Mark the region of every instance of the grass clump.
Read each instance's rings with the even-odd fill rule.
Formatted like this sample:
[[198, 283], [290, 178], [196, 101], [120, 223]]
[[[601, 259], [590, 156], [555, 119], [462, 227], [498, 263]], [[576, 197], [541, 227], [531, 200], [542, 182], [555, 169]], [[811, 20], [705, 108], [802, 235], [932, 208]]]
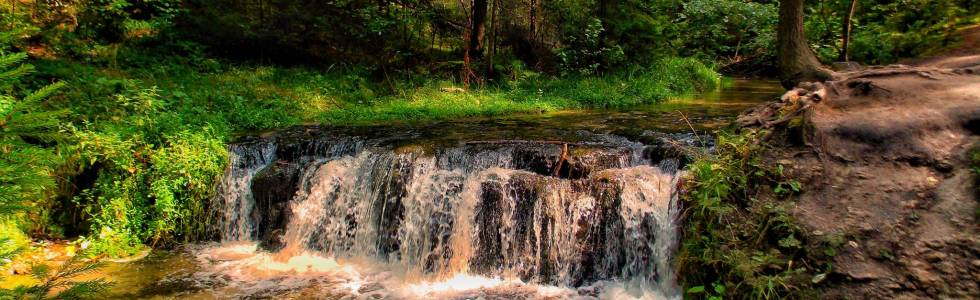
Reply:
[[723, 131], [717, 138], [717, 153], [700, 155], [688, 168], [690, 176], [686, 182], [688, 191], [683, 197], [686, 206], [684, 236], [679, 258], [679, 271], [688, 297], [713, 299], [730, 298], [772, 299], [776, 298], [813, 296], [813, 286], [824, 280], [831, 267], [829, 261], [841, 241], [810, 238], [797, 224], [789, 213], [793, 203], [790, 199], [802, 189], [802, 185], [783, 174], [781, 165], [769, 166], [760, 155], [766, 147], [756, 141], [761, 132], [747, 130], [738, 134]]

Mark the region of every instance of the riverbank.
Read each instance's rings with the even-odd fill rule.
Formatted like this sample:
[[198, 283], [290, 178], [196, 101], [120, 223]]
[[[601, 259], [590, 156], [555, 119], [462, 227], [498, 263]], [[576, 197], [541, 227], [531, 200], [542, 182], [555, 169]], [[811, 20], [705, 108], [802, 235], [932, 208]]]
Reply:
[[[693, 165], [686, 219], [686, 236], [680, 260], [680, 273], [691, 295], [753, 295], [757, 297], [789, 296], [807, 298], [977, 298], [980, 294], [976, 279], [980, 271], [976, 255], [980, 250], [977, 232], [978, 124], [980, 117], [980, 61], [974, 53], [958, 57], [944, 57], [918, 66], [892, 66], [837, 74], [835, 80], [821, 84], [807, 84], [784, 95], [780, 101], [762, 106], [739, 118], [740, 128], [720, 139], [719, 155], [704, 158]], [[955, 69], [927, 63], [957, 61]]]

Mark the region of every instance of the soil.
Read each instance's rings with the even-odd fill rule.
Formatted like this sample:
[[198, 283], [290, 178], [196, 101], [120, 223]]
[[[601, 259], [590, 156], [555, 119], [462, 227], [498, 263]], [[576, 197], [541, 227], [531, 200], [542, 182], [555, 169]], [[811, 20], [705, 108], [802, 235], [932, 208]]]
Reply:
[[[784, 95], [782, 101], [758, 108], [739, 118], [741, 125], [774, 128], [776, 145], [763, 154], [770, 164], [781, 164], [804, 186], [792, 213], [812, 239], [834, 235], [844, 237], [846, 241], [833, 259], [833, 273], [816, 286], [824, 298], [893, 299], [980, 298], [980, 222], [978, 175], [971, 172], [969, 154], [980, 146], [980, 26], [966, 31], [962, 47], [940, 56], [908, 62], [915, 65], [897, 65], [836, 74], [834, 80], [823, 83], [806, 83]], [[793, 116], [797, 116], [799, 126], [790, 126]]]

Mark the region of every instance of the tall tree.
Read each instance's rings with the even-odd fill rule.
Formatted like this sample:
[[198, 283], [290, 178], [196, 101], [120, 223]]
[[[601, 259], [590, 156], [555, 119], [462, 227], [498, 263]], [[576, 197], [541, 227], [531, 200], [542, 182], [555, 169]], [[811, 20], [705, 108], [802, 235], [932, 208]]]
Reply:
[[851, 32], [853, 17], [857, 8], [858, 0], [852, 0], [849, 9], [848, 13], [844, 17], [843, 21], [842, 38], [842, 47], [839, 54], [839, 61], [847, 62], [849, 59], [849, 44]]
[[794, 87], [800, 82], [811, 81], [823, 81], [831, 78], [831, 72], [823, 67], [809, 46], [805, 38], [803, 22], [804, 10], [804, 0], [780, 0], [779, 11], [779, 21], [777, 31], [778, 68], [782, 85], [788, 89]]
[[482, 56], [482, 46], [485, 33], [485, 26], [488, 8], [488, 0], [474, 0], [472, 10], [472, 28], [470, 33], [471, 35], [469, 41], [469, 52], [472, 57], [479, 58]]

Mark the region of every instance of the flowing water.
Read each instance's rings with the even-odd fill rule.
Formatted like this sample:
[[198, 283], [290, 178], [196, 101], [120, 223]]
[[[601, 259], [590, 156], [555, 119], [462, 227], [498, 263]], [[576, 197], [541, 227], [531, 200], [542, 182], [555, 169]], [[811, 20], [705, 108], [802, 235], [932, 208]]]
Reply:
[[745, 109], [777, 95], [782, 90], [771, 82], [737, 81], [731, 88], [692, 99], [622, 111], [576, 111], [545, 115], [364, 128], [303, 127], [246, 138], [230, 146], [231, 163], [209, 208], [214, 242], [190, 245], [171, 251], [157, 251], [139, 262], [111, 265], [106, 272], [117, 284], [114, 297], [137, 298], [446, 299], [591, 299], [679, 299], [673, 256], [679, 244], [677, 185], [684, 159], [679, 146], [710, 147], [703, 134], [690, 133], [717, 127]]

